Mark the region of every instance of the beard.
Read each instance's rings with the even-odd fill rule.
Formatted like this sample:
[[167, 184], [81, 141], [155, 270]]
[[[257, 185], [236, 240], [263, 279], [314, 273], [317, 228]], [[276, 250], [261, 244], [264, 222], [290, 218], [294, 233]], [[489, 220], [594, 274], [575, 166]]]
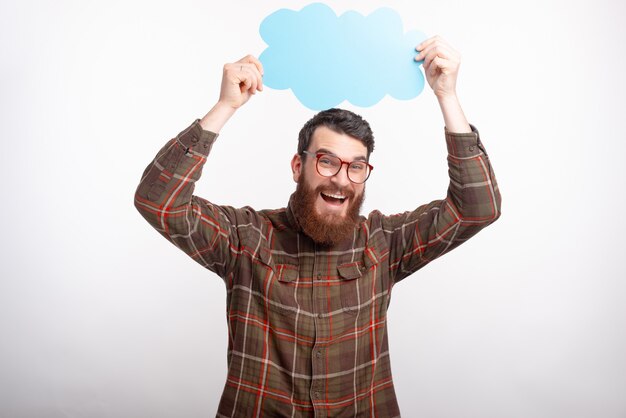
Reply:
[[[360, 210], [364, 200], [364, 192], [357, 196], [351, 189], [340, 190], [335, 187], [327, 185], [320, 185], [314, 191], [302, 176], [291, 201], [292, 211], [303, 232], [316, 243], [325, 246], [334, 246], [352, 236], [359, 221]], [[333, 214], [319, 215], [315, 208], [315, 203], [321, 191], [330, 194], [340, 192], [348, 198], [348, 207], [345, 216]]]

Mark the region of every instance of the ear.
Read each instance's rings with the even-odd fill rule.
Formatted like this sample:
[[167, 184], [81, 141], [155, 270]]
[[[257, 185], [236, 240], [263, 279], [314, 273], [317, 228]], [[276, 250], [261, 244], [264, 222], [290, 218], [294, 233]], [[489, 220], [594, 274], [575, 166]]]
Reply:
[[296, 154], [292, 158], [291, 162], [291, 166], [293, 175], [293, 179], [296, 184], [299, 180], [302, 170], [302, 165], [303, 163], [300, 155]]

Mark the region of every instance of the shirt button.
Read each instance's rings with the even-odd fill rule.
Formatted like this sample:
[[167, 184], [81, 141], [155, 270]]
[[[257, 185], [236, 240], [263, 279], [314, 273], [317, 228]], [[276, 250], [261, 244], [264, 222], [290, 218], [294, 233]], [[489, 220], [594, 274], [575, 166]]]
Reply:
[[322, 273], [320, 272], [318, 273], [317, 274], [317, 280], [321, 280], [322, 278]]
[[318, 399], [320, 398], [320, 393], [321, 392], [317, 391], [315, 393], [315, 398]]
[[320, 313], [318, 313], [317, 316], [317, 318], [322, 318], [322, 314]]
[[470, 146], [469, 149], [469, 151], [474, 151], [475, 147], [474, 146]]
[[191, 142], [195, 144], [199, 142], [199, 138], [195, 137], [192, 137], [191, 140]]
[[318, 350], [316, 353], [316, 355], [319, 359], [322, 355], [322, 354], [321, 350]]

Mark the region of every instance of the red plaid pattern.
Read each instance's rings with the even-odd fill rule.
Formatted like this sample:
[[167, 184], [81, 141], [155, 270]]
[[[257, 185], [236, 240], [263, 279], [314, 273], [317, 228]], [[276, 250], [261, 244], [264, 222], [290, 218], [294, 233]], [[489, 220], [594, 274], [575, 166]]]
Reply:
[[393, 285], [460, 244], [497, 219], [500, 214], [500, 194], [489, 160], [476, 131], [465, 134], [446, 133], [450, 181], [447, 197], [401, 214], [386, 217], [376, 210], [361, 220], [351, 239], [332, 248], [320, 247], [302, 233], [289, 208], [266, 211], [215, 205], [191, 194], [217, 134], [202, 130], [197, 121], [164, 146], [144, 173], [135, 196], [135, 206], [155, 229], [198, 262], [224, 279], [227, 291], [227, 316], [229, 333], [228, 377], [217, 413], [217, 417], [400, 417], [392, 380], [387, 337], [386, 315]]

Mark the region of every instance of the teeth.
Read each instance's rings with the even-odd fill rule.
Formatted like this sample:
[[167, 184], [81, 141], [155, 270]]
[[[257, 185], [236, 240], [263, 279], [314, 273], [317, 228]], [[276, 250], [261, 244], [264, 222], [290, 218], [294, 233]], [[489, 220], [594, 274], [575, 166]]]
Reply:
[[337, 199], [345, 199], [346, 197], [342, 195], [333, 194], [323, 193], [326, 196]]

